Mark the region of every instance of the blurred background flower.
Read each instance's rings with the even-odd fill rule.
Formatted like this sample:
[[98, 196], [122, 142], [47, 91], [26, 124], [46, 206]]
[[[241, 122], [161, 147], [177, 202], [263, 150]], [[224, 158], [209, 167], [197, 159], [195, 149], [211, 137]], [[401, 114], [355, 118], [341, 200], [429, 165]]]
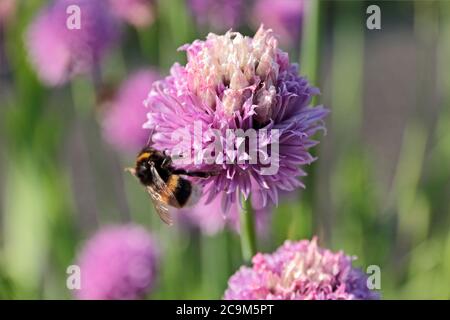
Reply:
[[154, 0], [108, 0], [110, 3], [113, 12], [116, 16], [130, 24], [136, 27], [141, 28], [147, 27], [154, 21], [155, 17], [155, 9]]
[[244, 0], [186, 0], [192, 16], [200, 27], [213, 31], [225, 31], [232, 28], [237, 29], [240, 25], [244, 16], [245, 2]]
[[[118, 31], [116, 21], [111, 15], [106, 3], [102, 1], [80, 0], [56, 0], [44, 8], [37, 16], [28, 29], [26, 39], [30, 59], [40, 78], [44, 83], [50, 86], [62, 85], [75, 75], [85, 73], [99, 67], [102, 58], [106, 52], [114, 43], [117, 38]], [[67, 25], [68, 16], [67, 9], [71, 4], [80, 7], [80, 29], [69, 29]]]
[[76, 295], [79, 299], [102, 300], [137, 299], [145, 297], [154, 285], [157, 271], [158, 259], [157, 249], [154, 240], [144, 228], [133, 225], [126, 225], [122, 226], [113, 226], [105, 227], [94, 235], [86, 244], [81, 252], [77, 262], [81, 272], [81, 289], [76, 291]]
[[117, 95], [111, 100], [105, 102], [105, 108], [102, 122], [103, 132], [103, 137], [118, 151], [135, 155], [145, 145], [149, 138], [149, 130], [143, 128], [147, 111], [143, 103], [154, 81], [159, 80], [160, 76], [154, 69], [142, 69], [134, 72], [123, 83], [118, 91]]
[[329, 300], [378, 299], [378, 294], [367, 289], [367, 276], [359, 269], [353, 268], [352, 263], [354, 258], [346, 255], [342, 252], [334, 253], [326, 249], [318, 247], [316, 237], [311, 241], [305, 240], [297, 242], [286, 241], [283, 245], [272, 254], [263, 254], [259, 253], [253, 257], [251, 268], [243, 266], [229, 279], [229, 286], [224, 295], [225, 300], [271, 300], [275, 299], [288, 300]]
[[[199, 203], [192, 207], [179, 210], [178, 209], [176, 214], [178, 219], [183, 223], [198, 227], [203, 234], [210, 235], [214, 235], [220, 232], [226, 227], [227, 227], [239, 233], [240, 225], [239, 215], [241, 211], [238, 203], [234, 203], [227, 212], [223, 212], [221, 203], [223, 198], [219, 195], [215, 199], [208, 203], [206, 198], [200, 199]], [[268, 207], [260, 207], [261, 203], [256, 194], [251, 194], [251, 202], [254, 209], [253, 212], [255, 216], [256, 231], [259, 238], [264, 239], [268, 239], [268, 232], [270, 228], [271, 214], [272, 208]]]
[[16, 11], [16, 4], [17, 6], [16, 0], [1, 0], [0, 3], [0, 25], [5, 24], [8, 20], [12, 18], [12, 17]]
[[299, 46], [301, 33], [302, 29], [303, 17], [307, 8], [307, 0], [281, 0], [277, 1], [269, 0], [256, 0], [253, 7], [250, 15], [250, 19], [254, 28], [258, 28], [262, 22], [266, 28], [272, 28], [278, 37], [282, 46], [287, 47], [294, 47]]

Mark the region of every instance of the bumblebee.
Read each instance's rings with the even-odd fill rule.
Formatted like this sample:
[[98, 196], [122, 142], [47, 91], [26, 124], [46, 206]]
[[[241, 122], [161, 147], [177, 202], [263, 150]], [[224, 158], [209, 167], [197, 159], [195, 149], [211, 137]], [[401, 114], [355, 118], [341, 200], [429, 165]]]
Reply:
[[162, 221], [171, 226], [173, 222], [169, 212], [169, 206], [176, 208], [182, 208], [189, 205], [195, 204], [201, 193], [199, 187], [183, 176], [203, 178], [207, 178], [215, 174], [210, 172], [190, 171], [183, 169], [174, 167], [172, 159], [168, 154], [147, 146], [137, 156], [135, 168], [125, 169], [135, 176], [146, 188], [146, 190], [149, 194], [154, 205], [155, 209]]

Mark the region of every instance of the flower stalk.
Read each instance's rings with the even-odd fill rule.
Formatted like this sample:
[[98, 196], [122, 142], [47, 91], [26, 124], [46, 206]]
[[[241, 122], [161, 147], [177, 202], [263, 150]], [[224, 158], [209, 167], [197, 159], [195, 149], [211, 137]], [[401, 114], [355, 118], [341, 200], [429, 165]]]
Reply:
[[256, 252], [256, 241], [253, 210], [251, 203], [251, 199], [250, 195], [246, 200], [242, 195], [242, 207], [240, 215], [240, 229], [241, 243], [241, 247], [243, 258], [245, 262], [250, 262], [252, 258]]
[[321, 30], [321, 23], [322, 15], [321, 10], [323, 6], [319, 1], [311, 1], [308, 14], [305, 17], [304, 33], [302, 36], [300, 62], [300, 66], [302, 67], [302, 71], [313, 85], [317, 84], [319, 69], [320, 36]]

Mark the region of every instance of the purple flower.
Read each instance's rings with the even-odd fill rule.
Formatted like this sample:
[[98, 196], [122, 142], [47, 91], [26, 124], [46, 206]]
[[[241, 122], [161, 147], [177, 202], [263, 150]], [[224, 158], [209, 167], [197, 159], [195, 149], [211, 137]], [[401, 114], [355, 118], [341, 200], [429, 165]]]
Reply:
[[[55, 86], [63, 84], [75, 75], [89, 72], [94, 66], [98, 64], [109, 47], [113, 44], [117, 35], [117, 31], [115, 20], [103, 1], [83, 0], [57, 0], [42, 10], [28, 28], [26, 38], [30, 59], [40, 78], [46, 85]], [[78, 30], [75, 11], [67, 11], [70, 6], [79, 6], [80, 25]], [[74, 19], [70, 19], [72, 14]]]
[[230, 278], [228, 288], [223, 296], [225, 300], [245, 299], [256, 299], [269, 300], [273, 299], [290, 300], [330, 300], [379, 299], [378, 293], [367, 288], [367, 277], [361, 270], [353, 267], [352, 262], [356, 258], [345, 255], [342, 251], [334, 253], [326, 249], [318, 247], [316, 237], [312, 241], [304, 240], [297, 242], [287, 241], [272, 254], [256, 254], [252, 260], [252, 268], [243, 266]]
[[[227, 212], [242, 194], [247, 199], [251, 192], [257, 194], [263, 208], [270, 202], [277, 204], [279, 191], [291, 191], [303, 185], [298, 178], [306, 174], [299, 166], [312, 163], [315, 159], [307, 150], [318, 143], [310, 138], [318, 131], [324, 128], [322, 119], [326, 116], [327, 110], [321, 107], [308, 107], [312, 97], [320, 93], [318, 89], [310, 86], [305, 78], [298, 76], [297, 66], [289, 63], [288, 54], [278, 49], [278, 43], [271, 30], [260, 29], [252, 39], [235, 32], [228, 32], [224, 35], [209, 34], [205, 42], [197, 40], [181, 48], [187, 52], [188, 61], [185, 67], [175, 63], [171, 70], [171, 75], [155, 83], [146, 101], [149, 110], [145, 127], [152, 130], [152, 143], [155, 148], [170, 151], [172, 155], [179, 155], [182, 159], [175, 163], [189, 170], [198, 170], [216, 173], [211, 178], [198, 180], [204, 187], [208, 203], [218, 195], [223, 195], [223, 212]], [[246, 138], [242, 133], [249, 134]]]
[[[192, 207], [179, 210], [177, 217], [182, 221], [198, 227], [202, 233], [209, 235], [213, 235], [221, 231], [226, 227], [238, 232], [240, 223], [239, 215], [240, 209], [237, 203], [232, 204], [228, 212], [224, 214], [221, 207], [221, 197], [217, 197], [209, 203], [206, 203], [206, 198], [201, 199], [198, 204]], [[255, 218], [256, 228], [257, 234], [261, 237], [265, 237], [269, 228], [270, 216], [270, 210], [268, 207], [262, 208], [259, 207], [260, 204], [255, 193], [251, 195], [252, 206]]]
[[128, 225], [124, 226], [113, 226], [102, 229], [87, 243], [80, 255], [78, 262], [81, 272], [81, 289], [75, 292], [78, 299], [98, 300], [135, 299], [141, 298], [148, 293], [154, 284], [158, 260], [154, 241], [145, 229], [138, 226]]
[[142, 128], [143, 121], [146, 117], [146, 110], [142, 104], [153, 82], [161, 77], [154, 69], [143, 69], [132, 74], [122, 85], [116, 97], [110, 102], [102, 123], [104, 138], [119, 151], [126, 152], [135, 152], [144, 146], [148, 139], [149, 131]]
[[276, 1], [270, 0], [257, 0], [253, 8], [251, 16], [253, 24], [258, 27], [262, 22], [267, 27], [272, 28], [279, 37], [281, 44], [291, 46], [298, 45], [300, 39], [302, 22], [306, 7], [306, 1], [302, 0], [280, 0]]
[[240, 25], [244, 8], [244, 0], [188, 0], [188, 6], [192, 14], [198, 25], [217, 31], [223, 31], [232, 28], [236, 28]]
[[109, 0], [111, 7], [112, 11], [116, 16], [133, 25], [136, 27], [140, 28], [149, 26], [154, 20], [154, 9], [153, 0]]

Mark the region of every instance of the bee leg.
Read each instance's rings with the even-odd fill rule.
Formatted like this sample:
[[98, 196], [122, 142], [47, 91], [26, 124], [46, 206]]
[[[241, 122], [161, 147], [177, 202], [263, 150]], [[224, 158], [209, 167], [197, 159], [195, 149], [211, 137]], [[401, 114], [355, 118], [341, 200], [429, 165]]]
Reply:
[[181, 154], [175, 155], [171, 155], [169, 149], [165, 149], [163, 152], [163, 155], [166, 157], [171, 159], [172, 160], [176, 160], [184, 158], [185, 157]]
[[169, 149], [164, 149], [163, 152], [162, 152], [165, 157], [170, 157]]
[[190, 171], [182, 169], [177, 169], [171, 172], [174, 174], [185, 175], [187, 175], [185, 176], [204, 178], [208, 178], [212, 176], [212, 173], [208, 172], [194, 171]]
[[128, 167], [124, 169], [125, 171], [131, 173], [132, 175], [136, 175], [136, 171], [135, 168]]
[[171, 166], [172, 164], [172, 159], [169, 157], [165, 157], [161, 165], [162, 168], [167, 168]]

